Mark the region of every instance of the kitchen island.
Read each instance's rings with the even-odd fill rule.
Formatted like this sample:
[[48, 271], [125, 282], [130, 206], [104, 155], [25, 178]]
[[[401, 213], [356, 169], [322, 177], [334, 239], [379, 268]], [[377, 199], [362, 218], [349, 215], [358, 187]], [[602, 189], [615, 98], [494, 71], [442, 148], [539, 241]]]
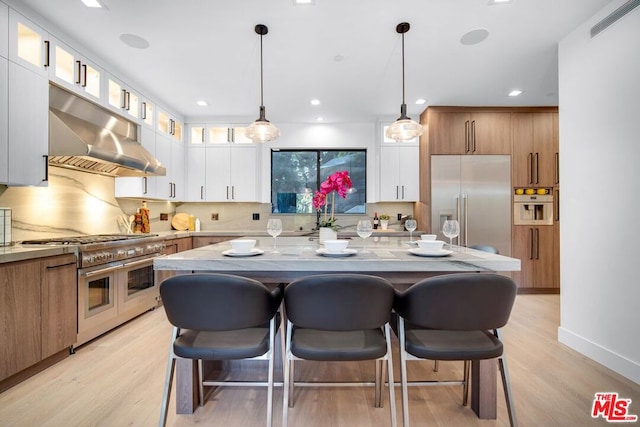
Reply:
[[277, 237], [277, 250], [273, 250], [274, 242], [273, 237], [251, 237], [257, 240], [256, 247], [265, 252], [255, 256], [239, 257], [225, 256], [223, 252], [231, 250], [230, 242], [223, 242], [154, 259], [154, 270], [170, 270], [178, 272], [216, 272], [234, 274], [253, 278], [264, 283], [287, 283], [297, 278], [311, 274], [344, 273], [354, 273], [371, 274], [387, 278], [393, 284], [402, 288], [428, 276], [445, 273], [478, 272], [504, 272], [520, 270], [520, 260], [508, 257], [455, 246], [452, 255], [441, 257], [423, 257], [412, 254], [409, 250], [417, 247], [409, 243], [409, 237], [374, 237], [367, 239], [365, 245], [362, 238], [351, 238], [348, 248], [357, 250], [356, 255], [345, 257], [334, 257], [322, 256], [316, 252], [321, 248], [316, 237]]
[[[228, 256], [231, 245], [228, 241], [153, 259], [155, 270], [169, 270], [181, 274], [208, 272], [235, 274], [256, 279], [266, 284], [287, 283], [297, 278], [314, 274], [349, 273], [369, 274], [384, 277], [401, 290], [424, 278], [447, 273], [499, 272], [520, 271], [520, 260], [500, 255], [454, 246], [451, 253], [446, 256], [429, 257], [414, 255], [411, 250], [417, 247], [409, 242], [409, 237], [371, 237], [364, 242], [359, 238], [350, 239], [349, 248], [358, 251], [351, 256], [337, 257], [325, 256], [318, 251], [322, 248], [316, 237], [279, 237], [274, 250], [274, 238], [256, 237], [256, 256]], [[496, 359], [472, 363], [472, 376], [473, 382], [471, 404], [472, 408], [479, 418], [496, 419], [497, 369]], [[178, 413], [192, 413], [197, 405], [197, 386], [194, 375], [195, 363], [189, 360], [179, 360], [176, 365], [176, 409]]]

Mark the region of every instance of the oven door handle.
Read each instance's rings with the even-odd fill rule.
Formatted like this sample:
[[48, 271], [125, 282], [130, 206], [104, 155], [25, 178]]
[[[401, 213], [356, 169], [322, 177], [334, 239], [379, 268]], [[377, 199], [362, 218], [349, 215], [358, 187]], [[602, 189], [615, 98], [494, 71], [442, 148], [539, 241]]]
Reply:
[[122, 267], [129, 267], [138, 265], [146, 263], [153, 260], [153, 258], [157, 257], [159, 255], [153, 255], [153, 256], [146, 258], [142, 260], [138, 260], [126, 263], [123, 264]]
[[91, 277], [97, 275], [102, 274], [123, 268], [123, 264], [119, 264], [117, 265], [102, 269], [79, 273], [79, 276], [84, 277]]

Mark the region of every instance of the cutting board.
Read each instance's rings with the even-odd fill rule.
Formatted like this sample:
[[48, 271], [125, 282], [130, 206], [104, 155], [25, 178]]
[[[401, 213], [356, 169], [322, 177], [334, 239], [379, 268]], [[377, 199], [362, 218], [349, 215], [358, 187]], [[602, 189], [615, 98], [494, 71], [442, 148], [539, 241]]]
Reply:
[[173, 228], [180, 231], [184, 231], [188, 229], [189, 225], [189, 221], [190, 215], [185, 213], [178, 213], [174, 215], [172, 219], [171, 224]]

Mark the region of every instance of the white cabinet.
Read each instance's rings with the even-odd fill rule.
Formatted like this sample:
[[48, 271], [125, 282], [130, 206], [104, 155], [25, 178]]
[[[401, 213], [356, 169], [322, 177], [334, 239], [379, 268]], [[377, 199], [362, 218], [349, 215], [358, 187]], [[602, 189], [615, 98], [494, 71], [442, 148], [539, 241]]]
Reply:
[[107, 80], [107, 93], [106, 100], [109, 107], [125, 115], [138, 121], [140, 116], [140, 106], [139, 95], [126, 86], [123, 82], [112, 76], [109, 76]]
[[5, 154], [0, 162], [0, 181], [10, 185], [47, 185], [48, 125], [48, 72], [47, 67], [49, 63], [48, 34], [41, 28], [10, 8], [8, 12], [9, 31], [8, 36], [8, 52], [9, 60], [7, 64], [0, 66], [2, 78], [0, 99], [2, 103], [0, 123], [0, 150]]
[[9, 164], [8, 153], [8, 61], [6, 58], [0, 57], [0, 183], [4, 183], [8, 182], [8, 168]]
[[47, 185], [48, 133], [49, 135], [48, 122], [49, 94], [47, 77], [9, 61], [8, 104], [8, 134], [9, 138], [8, 151], [8, 184], [17, 185]]
[[165, 111], [159, 110], [157, 115], [157, 119], [156, 130], [160, 133], [165, 135], [169, 135], [172, 139], [179, 142], [183, 142], [183, 126], [182, 122], [169, 114]]
[[418, 145], [403, 143], [397, 143], [395, 144], [382, 144], [380, 154], [380, 201], [415, 201], [419, 200], [419, 149]]
[[186, 181], [185, 200], [193, 202], [202, 201], [208, 201], [206, 189], [207, 185], [206, 148], [203, 144], [199, 146], [190, 146], [187, 148], [186, 159], [187, 164], [186, 175]]
[[207, 184], [206, 191], [208, 200], [213, 201], [253, 202], [257, 200], [256, 163], [257, 157], [255, 145], [221, 145], [206, 147], [206, 178]]
[[19, 64], [24, 67], [43, 76], [48, 75], [48, 68], [50, 61], [50, 49], [48, 37], [48, 33], [34, 23], [10, 8], [9, 15], [9, 59], [13, 62]]
[[0, 2], [0, 57], [8, 58], [9, 34], [6, 29], [9, 27], [8, 6]]
[[165, 177], [155, 177], [156, 193], [157, 198], [175, 201], [183, 200], [184, 196], [184, 149], [183, 144], [173, 141], [170, 135], [165, 135], [160, 133], [156, 133], [156, 158], [166, 167], [167, 173]]
[[102, 96], [102, 77], [104, 73], [101, 68], [91, 62], [76, 51], [58, 40], [51, 38], [51, 63], [49, 76], [50, 80], [80, 95], [99, 102]]

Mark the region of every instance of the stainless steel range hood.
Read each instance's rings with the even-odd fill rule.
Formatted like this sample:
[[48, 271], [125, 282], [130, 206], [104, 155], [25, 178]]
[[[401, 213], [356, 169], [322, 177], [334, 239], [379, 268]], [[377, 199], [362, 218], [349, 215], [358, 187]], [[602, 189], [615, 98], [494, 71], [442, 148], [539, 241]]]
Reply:
[[88, 172], [111, 176], [166, 176], [166, 168], [137, 141], [137, 125], [101, 107], [56, 86], [50, 84], [49, 113], [49, 164]]

